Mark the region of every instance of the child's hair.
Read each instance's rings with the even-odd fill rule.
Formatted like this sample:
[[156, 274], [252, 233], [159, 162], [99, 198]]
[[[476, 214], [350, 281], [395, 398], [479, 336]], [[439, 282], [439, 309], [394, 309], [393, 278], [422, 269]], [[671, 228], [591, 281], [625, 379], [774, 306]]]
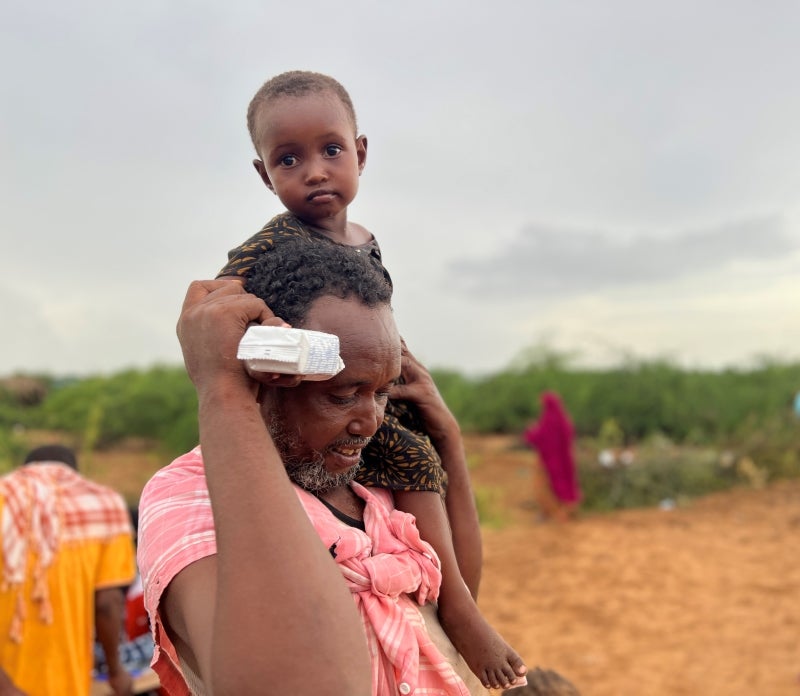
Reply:
[[332, 77], [317, 72], [295, 70], [282, 73], [265, 82], [252, 99], [247, 110], [247, 124], [251, 139], [258, 155], [258, 143], [261, 134], [256, 132], [256, 117], [261, 107], [271, 101], [284, 96], [296, 97], [327, 92], [332, 92], [340, 99], [353, 123], [354, 133], [357, 133], [357, 121], [354, 106], [348, 93], [342, 85]]

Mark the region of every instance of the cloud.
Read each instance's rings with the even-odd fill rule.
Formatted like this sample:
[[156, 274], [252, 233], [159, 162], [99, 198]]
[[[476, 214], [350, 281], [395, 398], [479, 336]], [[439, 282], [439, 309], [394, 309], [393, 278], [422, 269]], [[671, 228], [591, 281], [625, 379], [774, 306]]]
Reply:
[[46, 0], [35, 4], [5, 3], [0, 10], [0, 217], [5, 242], [0, 260], [0, 305], [9, 338], [0, 347], [3, 370], [44, 368], [60, 373], [181, 359], [173, 329], [189, 279], [214, 275], [230, 250], [282, 208], [255, 175], [243, 114], [254, 91], [269, 76], [293, 67], [320, 70], [339, 78], [352, 95], [370, 145], [369, 166], [348, 217], [375, 232], [396, 285], [395, 306], [403, 333], [426, 363], [484, 370], [505, 364], [520, 348], [555, 333], [581, 347], [585, 330], [638, 352], [661, 346], [714, 362], [759, 345], [766, 351], [798, 345], [799, 315], [789, 302], [798, 296], [800, 209], [800, 93], [796, 88], [800, 4], [708, 3], [510, 3], [465, 7], [463, 3], [360, 4], [358, 23], [346, 14], [306, 26], [306, 17], [330, 9], [320, 0], [280, 6], [280, 26], [304, 25], [304, 52], [298, 56], [296, 33], [276, 30], [274, 7], [251, 0], [230, 7], [199, 0], [189, 13], [178, 3], [140, 3], [134, 9], [82, 0], [67, 4]]
[[519, 234], [496, 253], [479, 259], [460, 258], [450, 263], [445, 272], [444, 286], [495, 298], [513, 293], [514, 297], [572, 296], [626, 286], [660, 284], [729, 267], [737, 261], [767, 261], [779, 258], [798, 248], [798, 243], [786, 234], [783, 221], [778, 215], [741, 220], [696, 230], [671, 233], [661, 236], [640, 236], [624, 239], [605, 231], [592, 231], [545, 225], [531, 225], [522, 229]]

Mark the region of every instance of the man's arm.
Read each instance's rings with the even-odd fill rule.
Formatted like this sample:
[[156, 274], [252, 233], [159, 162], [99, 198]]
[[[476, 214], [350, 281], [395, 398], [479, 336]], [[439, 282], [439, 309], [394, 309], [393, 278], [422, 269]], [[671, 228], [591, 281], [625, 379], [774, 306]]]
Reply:
[[482, 544], [478, 514], [469, 476], [459, 424], [443, 400], [429, 372], [410, 352], [403, 341], [402, 351], [404, 384], [399, 384], [392, 388], [392, 399], [407, 400], [415, 403], [425, 423], [426, 431], [438, 453], [448, 477], [448, 485], [445, 503], [452, 532], [452, 541], [460, 572], [472, 595], [477, 598], [481, 575], [482, 559]]
[[249, 322], [280, 324], [261, 300], [244, 292], [239, 282], [210, 281], [191, 284], [177, 328], [185, 363], [198, 394], [200, 438], [215, 524], [217, 557], [192, 564], [176, 576], [167, 591], [164, 609], [177, 648], [187, 648], [210, 692], [243, 696], [266, 692], [316, 695], [320, 693], [369, 694], [371, 674], [364, 632], [355, 605], [336, 565], [320, 541], [290, 483], [281, 460], [263, 422], [255, 396], [255, 385], [236, 356], [237, 345]]
[[12, 681], [6, 672], [0, 666], [0, 696], [28, 696], [26, 692], [21, 691]]
[[119, 640], [123, 625], [125, 598], [123, 589], [119, 587], [113, 587], [95, 590], [95, 625], [97, 640], [101, 645], [104, 652], [108, 669], [108, 677], [109, 685], [116, 696], [131, 696], [133, 692], [133, 681], [131, 676], [122, 665], [119, 654]]

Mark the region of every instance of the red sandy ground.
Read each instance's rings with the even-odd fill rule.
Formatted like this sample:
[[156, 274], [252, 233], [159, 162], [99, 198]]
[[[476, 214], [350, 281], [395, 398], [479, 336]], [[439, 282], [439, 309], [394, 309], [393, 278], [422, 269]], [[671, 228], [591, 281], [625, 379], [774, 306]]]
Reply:
[[[800, 560], [797, 538], [800, 533], [800, 481], [778, 482], [758, 491], [741, 489], [700, 499], [675, 510], [647, 509], [586, 516], [568, 524], [540, 523], [532, 504], [529, 452], [513, 447], [513, 437], [467, 437], [466, 442], [475, 488], [491, 498], [492, 517], [500, 517], [504, 524], [484, 526], [484, 569], [479, 604], [489, 620], [530, 665], [555, 669], [572, 681], [585, 696], [800, 696]], [[135, 501], [144, 482], [161, 463], [146, 448], [95, 455], [85, 468], [94, 479], [109, 483]]]
[[511, 438], [467, 439], [467, 450], [475, 464], [472, 475], [475, 486], [492, 488], [509, 523], [498, 529], [484, 529], [484, 571], [479, 603], [489, 620], [531, 665], [555, 669], [572, 681], [584, 696], [800, 696], [800, 561], [797, 539], [800, 529], [800, 481], [778, 482], [760, 491], [741, 490], [709, 496], [674, 510], [647, 509], [588, 516], [567, 524], [540, 523], [531, 505], [529, 453], [514, 449]]

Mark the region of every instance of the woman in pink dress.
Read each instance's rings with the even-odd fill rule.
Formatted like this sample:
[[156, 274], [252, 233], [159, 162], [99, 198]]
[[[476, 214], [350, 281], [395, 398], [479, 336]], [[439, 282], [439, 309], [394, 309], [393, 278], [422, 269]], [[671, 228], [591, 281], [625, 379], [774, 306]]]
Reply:
[[539, 419], [524, 431], [524, 442], [538, 453], [534, 469], [535, 478], [534, 485], [537, 503], [543, 516], [565, 521], [574, 516], [582, 496], [578, 480], [573, 450], [574, 426], [559, 396], [551, 391], [546, 391], [541, 396], [542, 411]]

